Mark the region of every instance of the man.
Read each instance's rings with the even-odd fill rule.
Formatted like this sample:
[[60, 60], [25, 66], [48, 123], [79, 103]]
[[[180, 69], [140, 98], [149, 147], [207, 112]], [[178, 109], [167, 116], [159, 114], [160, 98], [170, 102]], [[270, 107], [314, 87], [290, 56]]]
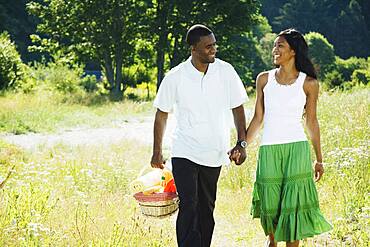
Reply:
[[244, 162], [246, 156], [245, 147], [245, 118], [243, 104], [247, 98], [246, 92], [240, 79], [233, 67], [229, 64], [215, 57], [217, 51], [215, 35], [207, 26], [197, 24], [191, 27], [187, 33], [186, 40], [191, 49], [191, 57], [171, 70], [164, 78], [159, 89], [154, 105], [157, 109], [154, 124], [154, 136], [153, 153], [151, 161], [152, 167], [163, 168], [162, 144], [168, 113], [174, 110], [177, 122], [173, 137], [171, 154], [172, 158], [173, 173], [180, 201], [179, 210], [176, 225], [176, 229], [178, 246], [194, 247], [201, 246], [210, 246], [214, 227], [213, 213], [215, 205], [217, 184], [222, 164], [229, 163], [227, 152], [230, 142], [229, 116], [232, 109], [235, 125], [237, 130], [238, 140], [234, 148], [229, 152], [230, 158], [238, 165]]

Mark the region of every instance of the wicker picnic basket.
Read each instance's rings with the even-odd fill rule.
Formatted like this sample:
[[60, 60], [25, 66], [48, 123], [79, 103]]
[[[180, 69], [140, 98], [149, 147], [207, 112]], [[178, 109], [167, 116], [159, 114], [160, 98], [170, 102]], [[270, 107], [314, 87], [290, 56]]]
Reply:
[[139, 193], [134, 194], [134, 198], [138, 201], [141, 211], [145, 215], [159, 217], [169, 215], [176, 211], [178, 209], [179, 201], [177, 194], [174, 192], [152, 193], [154, 194], [145, 195], [141, 192], [137, 192]]

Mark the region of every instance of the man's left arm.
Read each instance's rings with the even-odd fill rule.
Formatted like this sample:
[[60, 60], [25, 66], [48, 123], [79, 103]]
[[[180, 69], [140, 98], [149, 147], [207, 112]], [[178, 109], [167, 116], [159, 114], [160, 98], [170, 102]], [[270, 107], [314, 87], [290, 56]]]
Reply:
[[246, 138], [245, 133], [246, 127], [246, 121], [244, 109], [243, 105], [238, 106], [232, 109], [232, 110], [234, 121], [235, 126], [237, 131], [237, 144], [228, 152], [230, 160], [235, 162], [236, 165], [240, 165], [245, 161], [246, 157], [246, 152], [245, 148], [246, 143], [245, 140]]

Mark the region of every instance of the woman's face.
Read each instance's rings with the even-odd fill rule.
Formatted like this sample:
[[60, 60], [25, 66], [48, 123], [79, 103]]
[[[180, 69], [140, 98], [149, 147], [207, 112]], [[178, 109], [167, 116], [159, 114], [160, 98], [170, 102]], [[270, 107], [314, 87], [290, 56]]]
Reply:
[[273, 61], [275, 65], [280, 65], [285, 64], [295, 58], [295, 51], [292, 49], [291, 48], [286, 40], [283, 36], [279, 36], [275, 39], [274, 43], [273, 50], [272, 48]]

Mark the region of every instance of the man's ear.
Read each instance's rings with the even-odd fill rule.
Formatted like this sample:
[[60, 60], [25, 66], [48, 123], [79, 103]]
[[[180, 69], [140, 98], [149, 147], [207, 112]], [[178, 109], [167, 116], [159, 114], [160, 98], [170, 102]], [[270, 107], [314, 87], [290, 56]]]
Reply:
[[190, 48], [191, 51], [195, 51], [196, 47], [196, 45], [191, 45]]

